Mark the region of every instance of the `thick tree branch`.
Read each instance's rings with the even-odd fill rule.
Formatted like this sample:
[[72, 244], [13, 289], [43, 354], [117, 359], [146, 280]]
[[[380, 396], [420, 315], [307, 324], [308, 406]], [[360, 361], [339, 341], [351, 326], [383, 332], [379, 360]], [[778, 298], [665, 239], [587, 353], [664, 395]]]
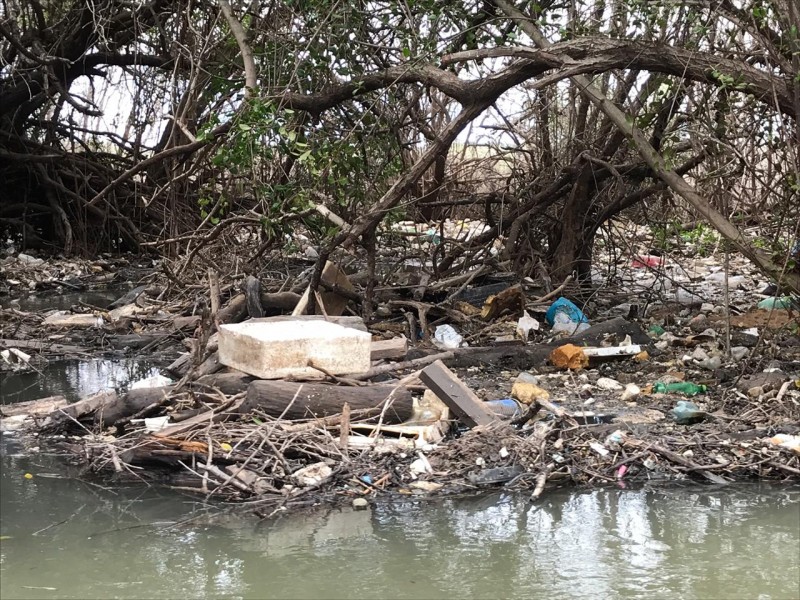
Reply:
[[[782, 265], [775, 263], [769, 254], [751, 244], [739, 229], [717, 210], [677, 173], [668, 167], [662, 155], [653, 148], [642, 131], [633, 125], [634, 121], [605, 96], [591, 81], [582, 75], [577, 75], [571, 78], [581, 94], [587, 96], [614, 124], [631, 142], [645, 161], [662, 180], [676, 193], [687, 201], [741, 253], [752, 261], [759, 269], [777, 282], [800, 294], [800, 274], [786, 272]], [[523, 31], [541, 48], [549, 48], [551, 45], [541, 33], [535, 23], [506, 0], [493, 0], [501, 10], [514, 20]]]

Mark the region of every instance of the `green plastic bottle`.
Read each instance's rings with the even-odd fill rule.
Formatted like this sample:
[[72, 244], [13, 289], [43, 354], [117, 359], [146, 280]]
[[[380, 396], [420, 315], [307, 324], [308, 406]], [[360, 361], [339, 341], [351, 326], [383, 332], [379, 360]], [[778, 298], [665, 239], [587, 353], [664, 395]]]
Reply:
[[697, 384], [690, 382], [681, 382], [665, 384], [660, 382], [653, 385], [653, 391], [656, 393], [680, 393], [689, 396], [693, 396], [707, 392], [707, 386], [702, 384]]

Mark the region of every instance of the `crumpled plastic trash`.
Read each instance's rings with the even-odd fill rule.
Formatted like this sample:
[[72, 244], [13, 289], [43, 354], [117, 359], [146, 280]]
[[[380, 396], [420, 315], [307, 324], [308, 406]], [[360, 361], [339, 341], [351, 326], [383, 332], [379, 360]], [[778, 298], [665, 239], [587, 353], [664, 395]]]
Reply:
[[531, 331], [538, 331], [540, 327], [540, 323], [535, 318], [531, 317], [527, 311], [523, 311], [523, 316], [518, 320], [516, 330], [517, 335], [524, 341], [527, 342]]
[[573, 335], [581, 332], [589, 328], [589, 321], [580, 308], [566, 298], [560, 297], [550, 305], [546, 313], [545, 318], [546, 322], [551, 326], [553, 332], [558, 333], [563, 332], [569, 335]]
[[296, 471], [291, 476], [294, 481], [300, 485], [306, 487], [315, 487], [325, 482], [331, 477], [333, 472], [330, 466], [323, 462], [320, 462], [311, 464]]
[[131, 423], [144, 423], [145, 429], [147, 433], [154, 433], [160, 431], [169, 425], [170, 417], [168, 416], [159, 416], [161, 417], [156, 417], [140, 419], [133, 419]]
[[441, 349], [455, 349], [467, 344], [464, 341], [462, 336], [450, 325], [440, 325], [436, 327], [434, 335], [433, 344]]
[[800, 455], [800, 436], [785, 434], [778, 434], [769, 439], [771, 443], [790, 450], [796, 454]]
[[708, 414], [703, 411], [693, 402], [681, 400], [677, 402], [676, 407], [672, 409], [671, 414], [672, 417], [677, 424], [687, 425], [699, 422], [705, 419]]
[[162, 387], [170, 385], [174, 382], [171, 379], [162, 375], [157, 375], [136, 381], [130, 384], [130, 389], [142, 389]]

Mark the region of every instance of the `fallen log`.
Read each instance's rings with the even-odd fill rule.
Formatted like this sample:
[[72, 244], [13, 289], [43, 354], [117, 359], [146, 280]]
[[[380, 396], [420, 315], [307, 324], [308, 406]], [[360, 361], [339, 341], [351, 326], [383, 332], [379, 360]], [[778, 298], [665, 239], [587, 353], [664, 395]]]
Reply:
[[42, 415], [51, 413], [68, 405], [68, 401], [63, 396], [58, 395], [34, 400], [21, 402], [5, 405], [0, 405], [0, 417], [7, 417], [21, 415]]
[[227, 305], [220, 310], [217, 315], [217, 320], [221, 323], [234, 323], [243, 320], [247, 314], [247, 300], [246, 295], [242, 293], [232, 298]]
[[162, 386], [164, 387], [144, 388], [131, 390], [125, 394], [117, 397], [106, 405], [102, 407], [102, 411], [98, 416], [103, 427], [110, 426], [122, 419], [132, 416], [147, 407], [162, 400], [172, 390], [174, 386]]
[[102, 415], [105, 409], [118, 401], [118, 397], [115, 391], [111, 390], [104, 390], [77, 402], [55, 410], [48, 415], [42, 429], [52, 430], [56, 430], [66, 426], [71, 422], [85, 420], [90, 417], [97, 421], [98, 416]]
[[16, 348], [36, 351], [43, 354], [53, 354], [57, 355], [66, 354], [87, 354], [91, 351], [85, 347], [74, 345], [57, 344], [39, 340], [28, 340], [0, 339], [0, 346], [8, 348]]
[[136, 334], [127, 334], [115, 335], [106, 337], [106, 341], [115, 349], [124, 349], [128, 348], [135, 349], [140, 349], [170, 337], [171, 333], [165, 332], [157, 332], [159, 333]]
[[384, 423], [397, 424], [410, 419], [413, 413], [413, 400], [411, 392], [406, 388], [388, 384], [352, 387], [347, 387], [318, 383], [301, 383], [276, 380], [256, 380], [249, 385], [245, 400], [239, 408], [239, 413], [247, 413], [257, 409], [275, 417], [283, 415], [284, 419], [299, 419], [329, 416], [340, 413], [345, 403], [349, 404], [352, 412], [363, 410], [371, 410], [375, 415], [380, 414], [385, 400], [391, 396], [393, 402], [384, 415]]
[[275, 292], [271, 293], [267, 292], [262, 292], [260, 295], [261, 306], [265, 309], [276, 309], [286, 311], [290, 311], [294, 309], [301, 297], [299, 294], [289, 291], [284, 292]]
[[212, 388], [217, 389], [228, 396], [237, 394], [246, 391], [248, 387], [256, 378], [243, 372], [234, 372], [230, 373], [221, 373], [202, 376], [194, 382], [190, 384], [190, 388], [199, 392], [205, 392]]

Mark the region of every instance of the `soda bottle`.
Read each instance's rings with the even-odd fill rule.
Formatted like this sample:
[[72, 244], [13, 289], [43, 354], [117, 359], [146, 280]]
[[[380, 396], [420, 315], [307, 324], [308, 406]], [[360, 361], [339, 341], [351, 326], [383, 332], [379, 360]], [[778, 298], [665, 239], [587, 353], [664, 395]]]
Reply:
[[659, 382], [653, 385], [653, 391], [656, 393], [679, 393], [689, 396], [693, 396], [707, 392], [707, 386], [702, 384], [697, 384], [690, 382], [680, 382], [664, 384]]

